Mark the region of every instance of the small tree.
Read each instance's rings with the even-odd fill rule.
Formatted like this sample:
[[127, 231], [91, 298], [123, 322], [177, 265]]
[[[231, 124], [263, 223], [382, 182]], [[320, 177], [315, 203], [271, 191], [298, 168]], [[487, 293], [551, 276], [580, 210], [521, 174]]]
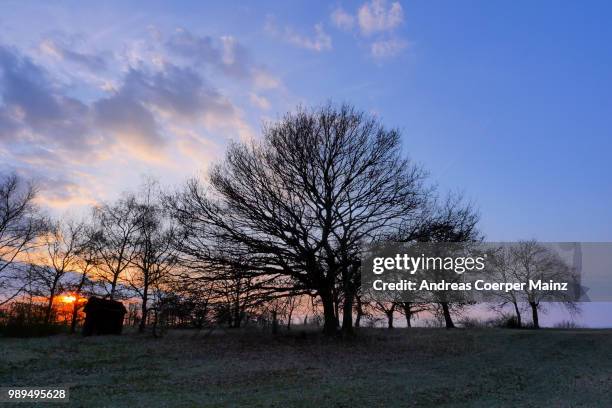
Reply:
[[406, 325], [408, 328], [412, 327], [412, 319], [420, 313], [430, 310], [430, 307], [425, 303], [421, 303], [413, 301], [401, 301], [397, 303], [398, 309], [404, 316], [406, 321]]
[[13, 174], [0, 178], [0, 306], [10, 301], [20, 294], [26, 287], [28, 283], [26, 279], [27, 269], [27, 264], [25, 255], [37, 245], [37, 238], [43, 234], [47, 227], [45, 220], [40, 216], [38, 208], [34, 203], [36, 188]]
[[126, 273], [125, 281], [138, 295], [141, 299], [141, 317], [139, 328], [141, 334], [145, 329], [149, 298], [151, 290], [160, 286], [169, 278], [172, 268], [176, 265], [177, 259], [174, 245], [175, 237], [175, 230], [169, 226], [164, 218], [163, 210], [157, 199], [158, 195], [155, 190], [156, 184], [149, 180], [143, 186], [141, 192], [134, 202], [137, 214], [135, 219], [136, 231], [131, 239], [133, 248], [132, 254], [129, 258], [131, 268]]
[[92, 272], [96, 268], [98, 261], [95, 250], [92, 244], [92, 231], [91, 226], [85, 224], [84, 233], [77, 254], [76, 271], [79, 275], [77, 280], [68, 287], [75, 295], [76, 300], [73, 304], [73, 308], [71, 320], [70, 332], [75, 333], [78, 320], [79, 311], [84, 305], [81, 301], [84, 295], [94, 293], [94, 283], [91, 278]]
[[83, 243], [83, 239], [85, 235], [85, 228], [83, 224], [69, 221], [64, 223], [57, 222], [52, 225], [49, 232], [42, 239], [44, 244], [43, 248], [43, 252], [38, 258], [38, 262], [32, 265], [36, 284], [40, 295], [45, 296], [47, 300], [45, 315], [45, 322], [49, 322], [51, 318], [53, 309], [53, 305], [56, 295], [64, 290], [64, 282], [67, 274], [74, 271], [78, 268], [79, 252]]
[[[513, 262], [512, 255], [509, 246], [503, 246], [494, 250], [491, 255], [490, 260], [492, 267], [492, 276], [493, 280], [503, 283], [508, 282], [512, 282], [514, 278], [518, 277], [521, 273], [516, 269], [520, 266]], [[503, 308], [509, 304], [513, 307], [515, 315], [517, 328], [521, 328], [523, 325], [521, 310], [521, 304], [522, 292], [515, 290], [499, 291], [495, 292], [495, 296], [501, 300], [498, 311], [503, 313]]]
[[95, 249], [99, 264], [96, 270], [96, 279], [103, 284], [111, 299], [115, 299], [118, 286], [127, 268], [131, 265], [136, 253], [136, 240], [140, 227], [140, 209], [133, 195], [126, 195], [112, 205], [106, 204], [94, 208], [93, 216], [95, 232], [92, 238], [92, 244]]
[[[550, 248], [533, 240], [529, 241], [522, 241], [516, 246], [510, 248], [510, 264], [509, 273], [516, 281], [525, 282], [540, 280], [544, 282], [552, 281], [561, 282], [575, 282], [574, 271], [558, 254]], [[527, 284], [523, 288], [521, 298], [531, 307], [533, 327], [540, 328], [539, 313], [546, 302], [560, 302], [572, 313], [576, 313], [580, 310], [572, 297], [572, 293], [560, 291], [549, 291], [536, 289]]]
[[[418, 229], [408, 229], [400, 232], [400, 242], [411, 242], [448, 244], [445, 250], [462, 251], [471, 243], [482, 240], [477, 227], [479, 216], [471, 204], [465, 204], [461, 196], [457, 195], [449, 195], [442, 203], [432, 202], [421, 224], [417, 224]], [[438, 306], [433, 309], [440, 313], [444, 320], [447, 329], [451, 329], [455, 327], [452, 317], [452, 312], [459, 312], [471, 302], [465, 291], [434, 291], [430, 293], [420, 293], [421, 303], [434, 303]], [[462, 276], [451, 271], [437, 270], [428, 272], [433, 280], [445, 280], [449, 282], [458, 282], [462, 280]]]

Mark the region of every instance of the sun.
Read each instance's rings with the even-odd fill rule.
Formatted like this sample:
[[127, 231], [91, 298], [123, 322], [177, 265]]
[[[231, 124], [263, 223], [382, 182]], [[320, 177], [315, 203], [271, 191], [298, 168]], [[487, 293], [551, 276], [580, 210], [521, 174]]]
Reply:
[[71, 304], [77, 301], [77, 297], [73, 295], [62, 295], [61, 297], [60, 295], [60, 300], [62, 303], [66, 303]]

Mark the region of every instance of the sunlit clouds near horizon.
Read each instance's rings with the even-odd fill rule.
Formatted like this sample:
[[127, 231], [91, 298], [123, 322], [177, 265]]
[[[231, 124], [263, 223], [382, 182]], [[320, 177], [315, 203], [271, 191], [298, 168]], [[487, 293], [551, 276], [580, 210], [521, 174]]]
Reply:
[[48, 37], [41, 40], [38, 48], [27, 50], [4, 44], [0, 45], [1, 94], [0, 119], [0, 139], [5, 170], [12, 170], [39, 181], [43, 203], [54, 208], [88, 204], [108, 195], [122, 180], [140, 172], [184, 174], [188, 171], [202, 166], [220, 152], [220, 145], [230, 139], [247, 139], [253, 137], [255, 131], [245, 118], [244, 107], [232, 102], [237, 96], [223, 90], [223, 81], [240, 81], [246, 94], [259, 101], [254, 108], [261, 108], [267, 92], [277, 92], [282, 83], [264, 65], [258, 65], [236, 39], [229, 37], [216, 38], [196, 35], [183, 28], [165, 35], [151, 29], [150, 37], [126, 41], [123, 49], [92, 54], [86, 47], [61, 36]]

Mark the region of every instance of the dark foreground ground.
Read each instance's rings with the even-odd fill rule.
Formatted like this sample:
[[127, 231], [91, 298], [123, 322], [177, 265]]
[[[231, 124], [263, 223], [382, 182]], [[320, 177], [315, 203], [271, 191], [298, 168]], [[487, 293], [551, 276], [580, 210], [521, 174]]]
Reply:
[[[89, 338], [61, 336], [38, 339], [0, 339], [0, 386], [38, 386], [63, 384], [70, 387], [71, 406], [96, 407], [231, 407], [247, 406], [266, 407], [380, 407], [384, 406], [489, 407], [495, 406], [566, 407], [612, 407], [612, 330], [543, 330], [539, 331], [491, 329], [458, 330], [430, 329], [361, 330], [355, 341], [326, 340], [316, 333], [273, 336], [269, 334], [247, 331], [218, 333], [207, 336], [189, 331], [175, 331], [160, 339], [131, 335]], [[38, 406], [67, 406], [46, 403]]]

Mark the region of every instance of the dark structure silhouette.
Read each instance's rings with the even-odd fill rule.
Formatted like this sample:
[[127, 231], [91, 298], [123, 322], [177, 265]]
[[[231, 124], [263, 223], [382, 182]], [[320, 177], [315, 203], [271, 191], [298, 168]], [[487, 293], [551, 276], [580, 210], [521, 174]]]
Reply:
[[90, 297], [84, 308], [86, 315], [83, 331], [84, 336], [96, 335], [121, 334], [123, 325], [123, 320], [126, 313], [126, 309], [121, 302], [94, 297]]

